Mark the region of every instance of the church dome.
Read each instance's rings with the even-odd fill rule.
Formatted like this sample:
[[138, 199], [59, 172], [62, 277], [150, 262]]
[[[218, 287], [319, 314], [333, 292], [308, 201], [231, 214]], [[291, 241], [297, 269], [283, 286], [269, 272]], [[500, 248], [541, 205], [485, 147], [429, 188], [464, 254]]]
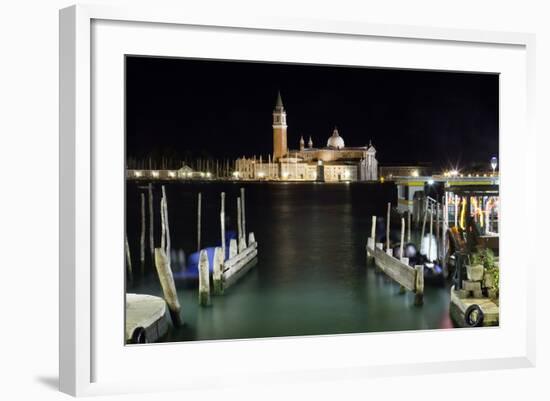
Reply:
[[327, 143], [327, 147], [333, 148], [340, 149], [344, 148], [345, 146], [343, 138], [339, 135], [337, 128], [335, 128], [332, 135], [328, 140]]

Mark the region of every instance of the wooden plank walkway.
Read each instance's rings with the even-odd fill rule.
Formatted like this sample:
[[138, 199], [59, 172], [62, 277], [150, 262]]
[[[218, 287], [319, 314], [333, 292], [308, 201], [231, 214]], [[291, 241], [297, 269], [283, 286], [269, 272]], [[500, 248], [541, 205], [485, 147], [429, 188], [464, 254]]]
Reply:
[[375, 245], [373, 238], [369, 238], [366, 247], [367, 253], [367, 257], [374, 257], [375, 263], [378, 268], [388, 276], [406, 289], [415, 293], [415, 304], [420, 305], [423, 303], [424, 282], [423, 269], [423, 264], [413, 268], [408, 265], [408, 259], [406, 258], [399, 260], [383, 250], [383, 244], [379, 243]]

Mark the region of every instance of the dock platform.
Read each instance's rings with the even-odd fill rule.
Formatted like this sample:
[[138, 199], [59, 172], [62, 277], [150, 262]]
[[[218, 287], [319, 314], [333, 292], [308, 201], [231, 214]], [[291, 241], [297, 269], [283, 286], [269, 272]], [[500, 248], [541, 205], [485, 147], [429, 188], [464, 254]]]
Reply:
[[471, 325], [466, 322], [465, 316], [467, 309], [477, 304], [483, 313], [483, 320], [480, 325], [481, 327], [494, 326], [499, 326], [499, 306], [491, 299], [486, 297], [478, 298], [469, 297], [467, 298], [460, 298], [457, 291], [454, 286], [451, 289], [450, 313], [453, 320], [459, 327], [471, 327]]
[[130, 344], [143, 343], [150, 343], [159, 341], [167, 332], [171, 322], [167, 306], [165, 300], [159, 297], [149, 295], [128, 293], [126, 296], [126, 315], [125, 332], [126, 342]]

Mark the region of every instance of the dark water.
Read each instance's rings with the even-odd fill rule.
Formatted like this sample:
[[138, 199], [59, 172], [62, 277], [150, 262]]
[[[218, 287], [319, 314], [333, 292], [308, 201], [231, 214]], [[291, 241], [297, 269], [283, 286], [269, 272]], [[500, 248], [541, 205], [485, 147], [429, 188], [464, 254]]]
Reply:
[[[444, 328], [450, 327], [448, 289], [427, 287], [423, 307], [414, 306], [412, 293], [399, 294], [399, 286], [366, 264], [365, 249], [372, 215], [384, 216], [387, 202], [395, 199], [395, 186], [388, 184], [313, 184], [209, 183], [197, 184], [167, 183], [166, 187], [169, 212], [172, 248], [183, 248], [187, 254], [196, 250], [196, 197], [200, 190], [203, 198], [203, 216], [202, 247], [219, 245], [220, 191], [226, 191], [226, 212], [230, 218], [230, 229], [236, 221], [236, 199], [241, 186], [246, 187], [246, 231], [253, 231], [259, 244], [258, 264], [221, 297], [212, 297], [212, 307], [198, 307], [197, 285], [187, 286], [177, 283], [185, 326], [171, 331], [166, 341], [248, 338]], [[128, 206], [127, 213], [128, 234], [136, 271], [140, 269], [137, 259], [139, 239], [139, 192], [143, 190], [134, 183], [129, 183], [127, 189]], [[140, 280], [137, 273], [133, 284], [129, 284], [127, 291], [161, 295], [160, 285], [150, 266], [146, 266], [145, 278]], [[160, 188], [159, 184], [155, 188], [155, 205], [160, 201]]]

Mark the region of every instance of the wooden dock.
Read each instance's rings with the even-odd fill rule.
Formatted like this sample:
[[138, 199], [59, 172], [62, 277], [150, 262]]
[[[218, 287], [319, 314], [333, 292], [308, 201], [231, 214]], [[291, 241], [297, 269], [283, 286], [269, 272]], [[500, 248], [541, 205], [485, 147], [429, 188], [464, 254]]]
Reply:
[[[249, 233], [248, 246], [244, 247], [246, 245], [243, 240], [240, 250], [235, 249], [239, 247], [234, 239], [230, 245], [230, 258], [224, 262], [223, 269], [223, 287], [227, 288], [237, 281], [236, 280], [244, 275], [249, 269], [255, 265], [254, 261], [258, 253], [258, 244], [253, 233]], [[232, 252], [231, 247], [236, 250]]]
[[492, 300], [486, 297], [476, 298], [472, 297], [460, 298], [459, 293], [453, 286], [451, 289], [451, 294], [450, 311], [451, 317], [456, 324], [461, 327], [474, 327], [466, 321], [466, 312], [470, 309], [474, 309], [476, 304], [480, 308], [483, 314], [483, 321], [477, 326], [481, 326], [485, 327], [490, 326], [499, 326], [499, 306]]
[[126, 311], [125, 334], [126, 342], [132, 344], [157, 342], [166, 334], [171, 323], [170, 316], [165, 302], [162, 298], [150, 295], [130, 293], [126, 295]]
[[415, 304], [419, 305], [423, 305], [424, 279], [423, 265], [416, 266], [413, 268], [408, 265], [408, 258], [403, 258], [400, 260], [393, 257], [391, 248], [384, 252], [382, 243], [375, 243], [374, 238], [368, 238], [366, 249], [367, 251], [367, 257], [373, 257], [377, 267], [388, 276], [399, 284], [404, 288], [415, 293]]

